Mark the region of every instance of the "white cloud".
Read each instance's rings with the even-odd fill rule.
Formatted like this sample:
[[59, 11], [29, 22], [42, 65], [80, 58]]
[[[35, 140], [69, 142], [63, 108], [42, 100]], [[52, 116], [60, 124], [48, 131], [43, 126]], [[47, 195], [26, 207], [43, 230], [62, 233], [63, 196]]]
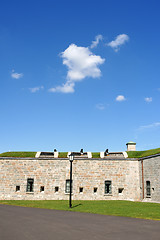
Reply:
[[15, 79], [19, 79], [23, 77], [23, 73], [17, 73], [13, 70], [12, 69], [11, 77]]
[[138, 130], [150, 129], [158, 127], [160, 127], [160, 122], [156, 122], [148, 125], [140, 126]]
[[98, 65], [104, 63], [105, 59], [103, 59], [99, 56], [95, 55], [86, 47], [79, 47], [74, 44], [71, 44], [65, 51], [61, 53], [61, 55], [63, 59], [63, 64], [67, 66], [68, 68], [67, 79], [71, 81], [79, 81], [87, 77], [94, 77], [92, 78], [100, 77], [101, 73], [100, 68], [99, 70]]
[[104, 63], [105, 59], [103, 59], [99, 56], [95, 55], [90, 51], [88, 47], [79, 47], [75, 44], [71, 44], [65, 51], [60, 54], [63, 60], [63, 64], [67, 66], [68, 70], [67, 75], [67, 79], [66, 83], [61, 86], [58, 86], [54, 88], [52, 88], [48, 91], [54, 92], [58, 92], [69, 93], [74, 92], [75, 82], [80, 81], [81, 81], [87, 77], [91, 77], [94, 78], [99, 77], [101, 76], [101, 72], [98, 66]]
[[107, 46], [109, 46], [113, 48], [116, 52], [118, 51], [120, 46], [124, 44], [128, 41], [129, 41], [129, 36], [125, 34], [121, 34], [119, 35], [115, 38], [116, 39], [112, 41], [107, 44]]
[[123, 95], [119, 95], [116, 97], [116, 101], [122, 102], [120, 101], [125, 101], [126, 99]]
[[28, 89], [33, 93], [34, 93], [40, 90], [44, 89], [44, 87], [42, 86], [38, 87], [30, 88]]
[[144, 100], [149, 103], [150, 102], [152, 102], [152, 97], [146, 97]]
[[100, 103], [101, 104], [96, 104], [96, 108], [99, 110], [104, 110], [105, 109], [105, 105]]
[[99, 43], [101, 39], [102, 41], [103, 37], [102, 35], [98, 35], [96, 36], [94, 41], [92, 41], [92, 43], [90, 47], [91, 49], [97, 47], [97, 46]]
[[58, 86], [54, 88], [49, 89], [50, 92], [57, 92], [68, 93], [72, 93], [76, 90], [74, 90], [75, 83], [71, 82], [67, 82], [61, 86]]

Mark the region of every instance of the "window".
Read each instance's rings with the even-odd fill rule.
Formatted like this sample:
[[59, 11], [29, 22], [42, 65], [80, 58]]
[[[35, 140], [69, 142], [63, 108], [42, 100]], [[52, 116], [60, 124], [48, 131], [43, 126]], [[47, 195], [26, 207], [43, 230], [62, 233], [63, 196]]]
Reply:
[[150, 181], [146, 181], [146, 193], [147, 197], [150, 197], [151, 195], [151, 190]]
[[[66, 180], [65, 192], [68, 193], [70, 193], [70, 180]], [[72, 186], [73, 180], [71, 183], [71, 194], [72, 192]]]
[[96, 193], [97, 193], [97, 188], [95, 186], [93, 192]]
[[44, 192], [44, 186], [41, 186], [40, 188], [40, 192]]
[[124, 188], [119, 188], [118, 191], [118, 193], [122, 195], [123, 193]]
[[55, 188], [55, 192], [58, 192], [59, 191], [59, 187], [57, 185]]
[[79, 190], [80, 193], [83, 193], [83, 187], [80, 187]]
[[16, 192], [19, 191], [20, 191], [20, 186], [16, 186]]
[[109, 180], [105, 181], [105, 194], [111, 194], [112, 192], [111, 185], [111, 181], [107, 181]]
[[28, 178], [27, 181], [27, 187], [26, 191], [29, 192], [33, 192], [34, 183], [34, 179], [32, 178]]

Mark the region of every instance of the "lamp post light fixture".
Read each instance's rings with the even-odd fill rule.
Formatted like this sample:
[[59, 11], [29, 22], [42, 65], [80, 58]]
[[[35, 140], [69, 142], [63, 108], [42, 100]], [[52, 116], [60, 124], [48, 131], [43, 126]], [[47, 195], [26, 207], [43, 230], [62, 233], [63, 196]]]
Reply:
[[69, 156], [70, 166], [70, 191], [69, 204], [70, 209], [72, 206], [71, 200], [72, 190], [72, 163], [74, 159], [74, 155], [72, 152]]

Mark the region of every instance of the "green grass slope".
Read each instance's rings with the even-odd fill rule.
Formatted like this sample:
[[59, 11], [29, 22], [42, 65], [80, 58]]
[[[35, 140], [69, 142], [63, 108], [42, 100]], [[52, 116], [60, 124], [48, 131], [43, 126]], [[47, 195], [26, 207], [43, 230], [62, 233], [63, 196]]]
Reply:
[[127, 151], [128, 157], [131, 158], [138, 158], [145, 157], [156, 154], [160, 153], [160, 148], [156, 148], [158, 149], [154, 149], [142, 151]]
[[59, 152], [58, 154], [58, 158], [67, 158], [67, 156], [68, 152]]
[[29, 157], [34, 158], [36, 154], [36, 152], [3, 152], [5, 153], [1, 153], [0, 156], [1, 157]]
[[100, 158], [100, 152], [92, 152], [92, 158]]

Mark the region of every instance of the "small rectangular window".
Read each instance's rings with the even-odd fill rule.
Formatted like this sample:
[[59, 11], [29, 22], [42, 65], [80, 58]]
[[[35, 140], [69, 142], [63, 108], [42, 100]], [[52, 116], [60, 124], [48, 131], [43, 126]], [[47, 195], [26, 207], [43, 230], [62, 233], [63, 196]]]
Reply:
[[97, 193], [97, 188], [95, 187], [93, 191], [95, 193]]
[[122, 195], [123, 193], [124, 188], [119, 188], [118, 191], [118, 193]]
[[[68, 180], [70, 179], [66, 180], [65, 192], [68, 193], [70, 193], [70, 180]], [[71, 183], [71, 194], [72, 192], [72, 186], [73, 180]]]
[[29, 192], [33, 192], [34, 188], [34, 179], [32, 178], [28, 178], [27, 181], [27, 187], [26, 191]]
[[151, 190], [150, 181], [146, 181], [146, 196], [149, 197], [151, 196]]
[[80, 193], [83, 193], [83, 187], [80, 187], [79, 190]]
[[16, 192], [19, 191], [20, 191], [20, 186], [16, 186]]
[[111, 182], [112, 181], [109, 180], [105, 181], [105, 194], [111, 194], [112, 192], [111, 186]]
[[40, 192], [44, 192], [44, 186], [41, 186], [40, 188]]
[[59, 191], [59, 187], [57, 185], [55, 188], [55, 192], [58, 192]]

